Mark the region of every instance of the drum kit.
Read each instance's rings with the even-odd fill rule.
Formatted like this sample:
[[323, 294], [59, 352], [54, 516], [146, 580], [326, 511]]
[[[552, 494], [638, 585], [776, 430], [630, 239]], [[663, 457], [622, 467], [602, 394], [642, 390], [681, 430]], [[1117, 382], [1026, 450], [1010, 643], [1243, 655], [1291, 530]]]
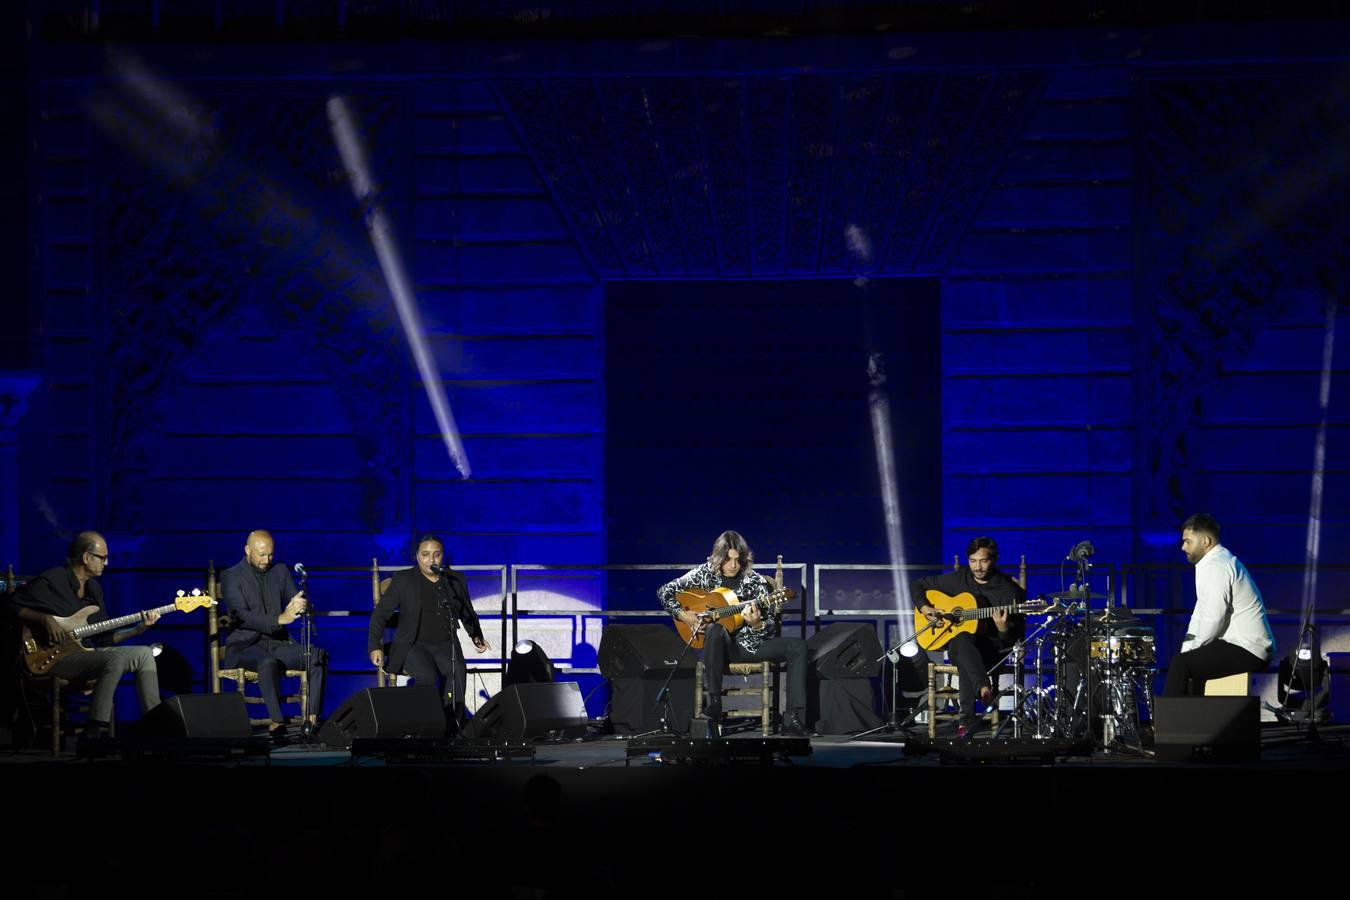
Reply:
[[1145, 722], [1152, 722], [1152, 686], [1157, 670], [1154, 629], [1123, 606], [1092, 610], [1091, 600], [1107, 600], [1107, 595], [1079, 589], [1045, 595], [1044, 620], [1013, 647], [1008, 659], [1014, 676], [1014, 707], [999, 729], [1011, 728], [1013, 737], [1047, 740], [1082, 740], [1090, 737], [1103, 750], [1142, 750], [1141, 738]]

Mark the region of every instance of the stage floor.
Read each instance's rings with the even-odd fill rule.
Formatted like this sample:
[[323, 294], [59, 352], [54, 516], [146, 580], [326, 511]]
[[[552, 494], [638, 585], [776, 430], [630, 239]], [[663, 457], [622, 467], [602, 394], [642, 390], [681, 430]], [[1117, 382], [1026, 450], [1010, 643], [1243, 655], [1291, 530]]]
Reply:
[[[1191, 768], [1206, 766], [1260, 768], [1350, 768], [1350, 723], [1321, 726], [1316, 742], [1296, 726], [1267, 723], [1262, 726], [1260, 759], [1235, 762], [1211, 761], [1167, 762], [1129, 747], [1083, 752], [1083, 748], [1056, 748], [1048, 742], [979, 736], [964, 743], [941, 737], [927, 747], [926, 732], [879, 734], [858, 740], [845, 736], [817, 736], [809, 739], [810, 754], [786, 753], [788, 741], [777, 749], [778, 738], [761, 739], [756, 731], [726, 737], [727, 761], [734, 764], [759, 764], [745, 745], [763, 746], [769, 766], [834, 769], [880, 766], [917, 767], [964, 763], [998, 766], [1022, 766], [1036, 763], [1070, 767]], [[679, 751], [631, 753], [629, 736], [604, 735], [566, 742], [535, 742], [531, 760], [510, 752], [495, 760], [477, 759], [470, 753], [438, 761], [426, 757], [425, 764], [560, 767], [568, 769], [662, 767], [678, 761]], [[259, 753], [223, 758], [175, 759], [172, 754], [152, 754], [152, 761], [235, 766], [311, 766], [363, 767], [391, 765], [379, 754], [353, 756], [352, 752], [296, 742]], [[146, 760], [123, 759], [116, 751], [100, 759], [82, 759], [69, 750], [54, 758], [47, 750], [31, 749], [0, 754], [0, 766], [59, 764], [109, 766]], [[695, 764], [718, 764], [717, 742], [685, 742], [697, 750]]]
[[[294, 745], [221, 761], [154, 756], [92, 760], [34, 752], [0, 754], [0, 778], [11, 813], [0, 827], [14, 884], [36, 896], [79, 896], [119, 884], [152, 895], [256, 898], [260, 872], [279, 890], [328, 896], [385, 896], [394, 883], [453, 885], [458, 893], [540, 897], [833, 896], [895, 898], [925, 896], [1050, 897], [1085, 891], [1092, 897], [1134, 897], [1175, 877], [1242, 896], [1274, 895], [1294, 877], [1304, 886], [1339, 882], [1340, 829], [1325, 824], [1350, 808], [1350, 726], [1325, 727], [1315, 745], [1288, 726], [1264, 727], [1260, 761], [1230, 764], [1169, 764], [1127, 753], [1067, 755], [1045, 764], [992, 760], [969, 765], [946, 764], [936, 755], [908, 756], [901, 740], [811, 739], [808, 754], [758, 761], [759, 738], [741, 735], [722, 742], [748, 763], [664, 762], [622, 737], [534, 746], [532, 759], [408, 763]], [[999, 750], [994, 741], [975, 739], [972, 750]]]

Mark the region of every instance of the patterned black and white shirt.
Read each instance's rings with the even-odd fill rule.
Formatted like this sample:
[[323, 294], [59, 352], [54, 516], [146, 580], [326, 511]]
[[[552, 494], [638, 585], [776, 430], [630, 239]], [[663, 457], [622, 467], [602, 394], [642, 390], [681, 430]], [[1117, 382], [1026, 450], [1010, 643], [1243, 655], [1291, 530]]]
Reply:
[[[732, 588], [736, 593], [740, 601], [763, 601], [774, 591], [771, 583], [752, 569], [741, 575], [739, 587], [734, 585], [736, 579], [726, 578], [716, 571], [710, 563], [704, 563], [658, 589], [657, 594], [662, 604], [673, 617], [677, 618], [683, 610], [675, 598], [677, 593], [691, 589], [708, 591], [725, 586]], [[761, 612], [764, 616], [760, 630], [746, 625], [737, 630], [733, 636], [745, 651], [752, 654], [757, 652], [764, 639], [778, 636], [781, 632], [781, 606], [770, 605], [767, 612], [761, 606]]]

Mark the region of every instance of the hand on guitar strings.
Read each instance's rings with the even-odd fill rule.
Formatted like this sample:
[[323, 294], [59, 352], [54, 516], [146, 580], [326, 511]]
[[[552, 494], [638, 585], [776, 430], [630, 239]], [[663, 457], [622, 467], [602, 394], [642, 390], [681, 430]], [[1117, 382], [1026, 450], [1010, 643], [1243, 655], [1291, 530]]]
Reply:
[[704, 617], [690, 610], [685, 610], [679, 614], [679, 620], [688, 626], [695, 634], [703, 629], [706, 623]]
[[161, 614], [154, 610], [147, 610], [142, 613], [142, 623], [139, 630], [144, 631], [154, 625], [161, 618]]
[[48, 646], [55, 646], [60, 644], [70, 637], [70, 632], [58, 621], [57, 617], [50, 615], [44, 615], [42, 619], [42, 624], [46, 634], [46, 638]]

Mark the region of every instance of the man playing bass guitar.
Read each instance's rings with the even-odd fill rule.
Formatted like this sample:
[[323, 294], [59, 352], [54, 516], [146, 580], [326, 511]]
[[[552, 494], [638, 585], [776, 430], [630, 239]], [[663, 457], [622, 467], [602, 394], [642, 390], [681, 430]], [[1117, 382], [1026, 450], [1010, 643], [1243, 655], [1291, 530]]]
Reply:
[[[8, 614], [20, 624], [28, 626], [34, 636], [48, 646], [59, 646], [72, 638], [59, 619], [71, 616], [90, 606], [96, 609], [87, 620], [92, 625], [107, 619], [102, 588], [98, 581], [108, 567], [109, 551], [104, 537], [95, 531], [79, 532], [68, 548], [66, 565], [42, 572], [10, 599]], [[157, 668], [150, 646], [112, 646], [142, 633], [156, 622], [160, 615], [152, 609], [141, 614], [138, 625], [98, 635], [90, 641], [95, 645], [94, 652], [77, 652], [66, 655], [48, 669], [49, 673], [69, 680], [95, 682], [89, 716], [81, 740], [91, 741], [106, 735], [113, 710], [114, 691], [123, 674], [133, 672], [143, 714], [160, 703]]]
[[[727, 663], [787, 661], [788, 710], [780, 733], [803, 737], [809, 733], [803, 723], [805, 715], [807, 650], [804, 639], [781, 636], [781, 610], [779, 604], [766, 602], [772, 592], [768, 581], [753, 569], [753, 555], [744, 538], [738, 532], [727, 530], [717, 538], [708, 561], [661, 587], [657, 593], [662, 604], [674, 617], [693, 629], [705, 628], [704, 656], [707, 697], [708, 738], [720, 738], [722, 719], [721, 689]], [[692, 590], [712, 591], [718, 588], [726, 588], [733, 592], [741, 603], [749, 601], [742, 614], [744, 622], [733, 634], [720, 624], [703, 624], [695, 612], [685, 609], [675, 597], [679, 593]]]

